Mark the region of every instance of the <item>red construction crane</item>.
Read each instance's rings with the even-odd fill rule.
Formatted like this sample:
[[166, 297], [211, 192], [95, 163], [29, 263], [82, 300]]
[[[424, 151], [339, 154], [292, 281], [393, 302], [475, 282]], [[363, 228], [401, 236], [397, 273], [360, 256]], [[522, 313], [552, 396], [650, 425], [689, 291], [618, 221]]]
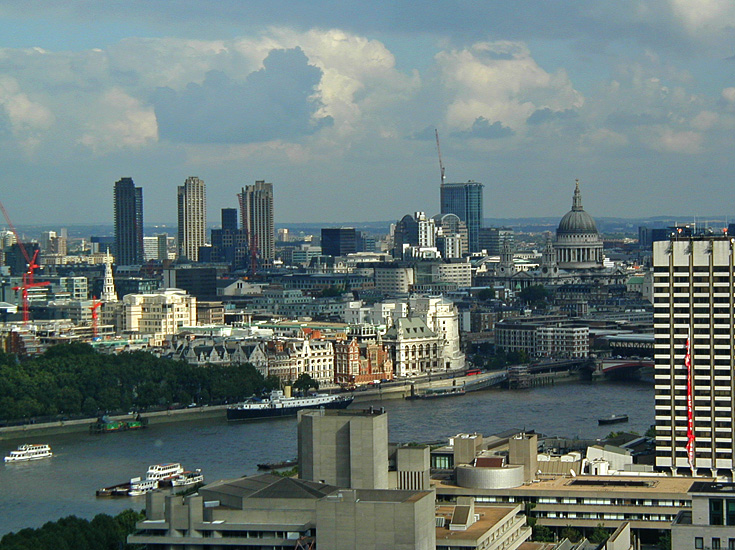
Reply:
[[93, 297], [93, 303], [90, 307], [92, 314], [92, 325], [93, 339], [97, 339], [98, 335], [98, 316], [99, 318], [98, 310], [100, 306], [101, 306], [103, 302], [99, 300], [95, 297]]
[[16, 243], [21, 251], [28, 265], [28, 270], [22, 276], [22, 284], [12, 288], [16, 291], [21, 291], [22, 301], [22, 308], [23, 322], [26, 323], [29, 321], [29, 310], [28, 289], [38, 287], [49, 286], [50, 282], [34, 282], [34, 272], [36, 268], [40, 267], [36, 262], [39, 251], [36, 250], [32, 259], [29, 255], [2, 202], [0, 202], [0, 210], [2, 210], [4, 217], [16, 239]]

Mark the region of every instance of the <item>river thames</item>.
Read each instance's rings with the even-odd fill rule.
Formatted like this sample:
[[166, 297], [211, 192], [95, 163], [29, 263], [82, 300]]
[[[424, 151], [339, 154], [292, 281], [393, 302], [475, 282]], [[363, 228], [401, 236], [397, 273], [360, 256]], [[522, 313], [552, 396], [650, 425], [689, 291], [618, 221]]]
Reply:
[[[126, 481], [131, 477], [144, 476], [149, 464], [179, 462], [187, 469], [202, 468], [207, 482], [257, 473], [256, 464], [294, 458], [297, 452], [295, 418], [229, 424], [222, 418], [155, 425], [146, 430], [103, 435], [69, 434], [45, 437], [43, 441], [0, 441], [0, 452], [4, 456], [24, 442], [49, 443], [54, 453], [53, 458], [26, 463], [3, 464], [0, 468], [0, 535], [26, 527], [36, 527], [69, 515], [90, 519], [99, 512], [114, 515], [127, 508], [142, 510], [145, 505], [145, 497], [121, 499], [99, 499], [94, 496], [97, 489]], [[444, 399], [408, 401], [398, 399], [357, 404], [350, 408], [384, 407], [389, 415], [389, 441], [394, 442], [437, 441], [462, 432], [475, 431], [487, 435], [514, 428], [531, 430], [548, 435], [599, 439], [613, 430], [636, 431], [642, 435], [654, 421], [654, 388], [651, 380], [619, 382], [575, 382], [515, 391], [497, 390], [469, 393], [463, 396]], [[612, 414], [629, 414], [630, 423], [599, 427], [596, 420]]]

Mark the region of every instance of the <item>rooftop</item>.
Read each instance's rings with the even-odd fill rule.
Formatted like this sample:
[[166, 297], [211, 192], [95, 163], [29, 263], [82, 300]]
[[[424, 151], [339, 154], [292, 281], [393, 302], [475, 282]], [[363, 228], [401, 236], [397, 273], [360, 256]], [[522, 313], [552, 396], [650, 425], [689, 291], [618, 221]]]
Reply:
[[[542, 480], [511, 489], [492, 490], [500, 494], [512, 493], [517, 494], [535, 494], [541, 492], [561, 494], [566, 493], [583, 493], [598, 494], [602, 491], [609, 493], [628, 493], [651, 494], [655, 493], [676, 494], [687, 494], [693, 486], [693, 478], [688, 477], [642, 476], [580, 476], [576, 477], [559, 477], [547, 480]], [[432, 480], [432, 485], [440, 492], [456, 490], [466, 491], [468, 490], [445, 480]], [[711, 485], [716, 485], [710, 477], [706, 482], [699, 482], [694, 484], [707, 483]]]
[[436, 510], [436, 516], [440, 516], [445, 517], [445, 527], [436, 527], [436, 540], [438, 546], [440, 541], [457, 540], [469, 540], [476, 541], [510, 514], [514, 514], [518, 509], [518, 507], [506, 506], [475, 506], [474, 511], [475, 515], [479, 515], [479, 520], [473, 523], [465, 530], [450, 531], [448, 527], [455, 511], [455, 506], [439, 506]]
[[209, 492], [244, 498], [277, 498], [300, 499], [319, 499], [335, 492], [338, 488], [327, 484], [277, 476], [270, 474], [262, 474], [254, 476], [240, 478], [232, 480], [221, 480], [202, 487], [199, 491], [204, 493]]
[[727, 483], [708, 481], [697, 481], [692, 484], [688, 492], [695, 493], [735, 493], [735, 483]]

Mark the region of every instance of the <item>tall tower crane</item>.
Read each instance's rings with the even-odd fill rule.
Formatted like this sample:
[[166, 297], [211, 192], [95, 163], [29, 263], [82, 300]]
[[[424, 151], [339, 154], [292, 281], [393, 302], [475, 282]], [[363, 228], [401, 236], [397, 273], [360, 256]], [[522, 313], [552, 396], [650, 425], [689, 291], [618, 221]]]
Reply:
[[440, 169], [440, 175], [441, 179], [440, 183], [443, 184], [445, 180], [445, 169], [443, 165], [441, 154], [439, 138], [438, 129], [435, 129], [435, 133], [437, 149]]
[[24, 324], [29, 321], [29, 307], [28, 290], [31, 288], [41, 287], [50, 285], [50, 282], [34, 282], [34, 270], [40, 266], [36, 263], [39, 251], [36, 250], [32, 259], [28, 253], [2, 202], [0, 202], [0, 208], [6, 221], [11, 229], [16, 239], [16, 242], [24, 257], [28, 266], [28, 270], [22, 274], [22, 282], [20, 286], [12, 287], [16, 291], [21, 291], [22, 303], [22, 315]]

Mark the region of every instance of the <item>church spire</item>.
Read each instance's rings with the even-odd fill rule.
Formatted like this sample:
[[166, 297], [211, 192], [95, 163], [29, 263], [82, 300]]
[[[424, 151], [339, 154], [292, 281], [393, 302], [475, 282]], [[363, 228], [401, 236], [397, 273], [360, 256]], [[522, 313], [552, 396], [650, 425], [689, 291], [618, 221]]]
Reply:
[[101, 297], [102, 302], [117, 302], [118, 298], [115, 290], [114, 281], [112, 270], [112, 259], [109, 253], [109, 249], [108, 247], [105, 257], [105, 270], [103, 290]]
[[581, 199], [581, 193], [579, 187], [579, 179], [575, 179], [576, 185], [574, 193], [572, 207], [572, 211], [582, 211], [583, 209]]

